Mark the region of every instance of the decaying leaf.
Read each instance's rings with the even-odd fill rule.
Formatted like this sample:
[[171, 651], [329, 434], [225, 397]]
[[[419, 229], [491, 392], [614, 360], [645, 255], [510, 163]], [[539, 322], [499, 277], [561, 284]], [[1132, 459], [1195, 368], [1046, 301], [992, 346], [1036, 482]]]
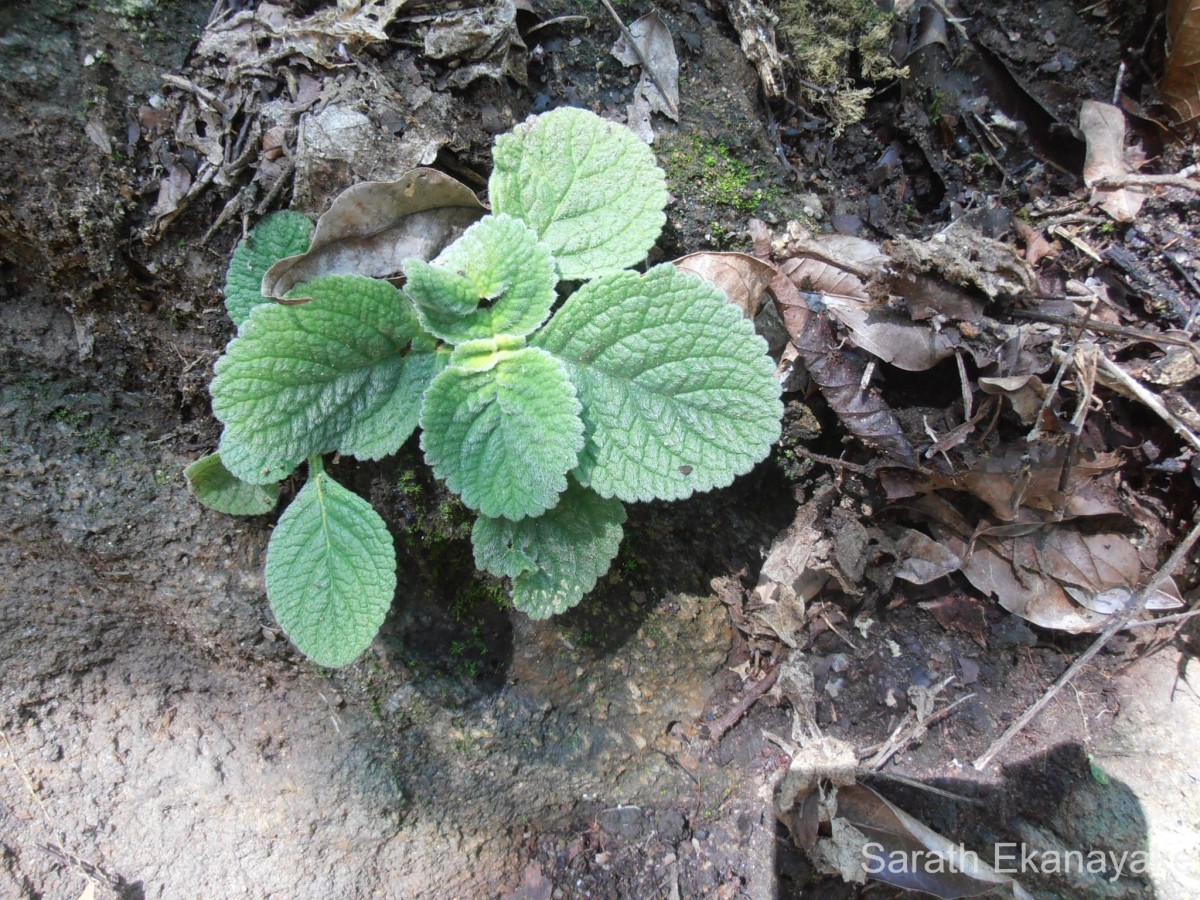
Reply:
[[377, 278], [397, 278], [405, 258], [431, 259], [486, 211], [469, 187], [434, 169], [416, 169], [395, 182], [368, 182], [355, 185], [342, 193], [318, 220], [309, 250], [304, 254], [279, 260], [267, 273], [263, 283], [263, 295], [280, 298], [297, 285], [323, 275], [352, 273]]
[[285, 5], [262, 2], [255, 9], [239, 12], [206, 30], [194, 50], [194, 56], [208, 58], [226, 58], [234, 75], [264, 67], [293, 55], [299, 55], [321, 66], [330, 67], [340, 60], [339, 47], [363, 46], [388, 40], [386, 28], [395, 18], [407, 0], [338, 0], [336, 6], [322, 9], [300, 19], [293, 19]]
[[1167, 9], [1168, 55], [1160, 90], [1164, 99], [1181, 122], [1190, 123], [1200, 116], [1200, 3], [1195, 0], [1169, 0]]
[[[939, 624], [946, 629], [955, 630], [969, 635], [978, 644], [986, 650], [988, 625], [986, 614], [983, 604], [976, 598], [960, 594], [954, 594], [931, 602], [919, 604], [921, 607], [927, 609]], [[938, 545], [949, 555], [950, 551], [942, 545]]]
[[959, 570], [962, 564], [962, 559], [947, 548], [923, 533], [910, 528], [904, 528], [893, 544], [898, 559], [898, 563], [894, 573], [895, 577], [920, 585], [927, 584]]
[[503, 0], [493, 5], [450, 12], [437, 17], [428, 27], [423, 45], [427, 57], [438, 60], [455, 60], [466, 64], [452, 70], [448, 80], [451, 87], [462, 88], [484, 76], [500, 82], [506, 75], [524, 86], [529, 81], [526, 68], [527, 48], [518, 31], [516, 21], [517, 6], [514, 0]]
[[314, 216], [325, 210], [339, 191], [358, 182], [391, 180], [401, 174], [433, 162], [441, 148], [450, 138], [446, 127], [448, 95], [436, 94], [422, 105], [414, 123], [398, 138], [353, 105], [329, 104], [300, 117], [295, 155], [295, 184], [291, 207]]
[[[1036, 287], [1036, 276], [1027, 262], [1008, 244], [984, 235], [964, 217], [928, 239], [921, 241], [905, 238], [897, 238], [885, 243], [884, 248], [892, 259], [892, 270], [902, 274], [933, 274], [951, 286], [977, 289], [989, 299], [1024, 297]], [[887, 285], [896, 293], [909, 297], [911, 292], [902, 279]]]
[[778, 21], [776, 16], [765, 8], [759, 0], [731, 0], [727, 8], [729, 18], [738, 34], [743, 53], [757, 71], [765, 96], [773, 100], [786, 96], [785, 62], [777, 47], [775, 28]]
[[1024, 424], [1032, 424], [1041, 409], [1046, 392], [1046, 386], [1038, 376], [1030, 374], [1001, 377], [993, 377], [981, 376], [977, 381], [980, 390], [985, 394], [1005, 397]]
[[1105, 178], [1135, 172], [1135, 167], [1129, 162], [1125, 146], [1126, 125], [1124, 112], [1117, 107], [1096, 101], [1083, 101], [1079, 116], [1079, 126], [1086, 139], [1087, 149], [1083, 172], [1084, 182], [1092, 189], [1091, 203], [1098, 206], [1118, 222], [1134, 222], [1146, 196], [1143, 189], [1136, 186], [1117, 188], [1096, 188], [1095, 184]]
[[668, 25], [656, 11], [643, 16], [629, 26], [629, 32], [637, 46], [636, 51], [622, 34], [611, 50], [612, 54], [626, 66], [641, 65], [644, 59], [645, 66], [634, 92], [634, 102], [637, 106], [639, 99], [650, 112], [659, 112], [678, 122], [679, 116], [679, 64], [672, 37]]
[[807, 300], [788, 278], [780, 275], [771, 285], [781, 315], [810, 377], [845, 426], [853, 435], [890, 458], [893, 464], [908, 468], [917, 468], [918, 460], [894, 413], [876, 389], [862, 386], [867, 363], [864, 358], [842, 348], [834, 333], [827, 316], [820, 311], [811, 309]]
[[833, 493], [827, 490], [800, 507], [792, 524], [774, 542], [760, 572], [758, 583], [753, 592], [754, 604], [749, 613], [767, 632], [773, 633], [791, 648], [798, 648], [803, 640], [806, 604], [821, 591], [831, 576], [831, 547], [821, 528], [833, 499]]
[[1062, 519], [1085, 516], [1125, 515], [1117, 496], [1117, 481], [1121, 460], [1114, 454], [1083, 454], [1072, 463], [1069, 491], [1059, 490], [1065, 452], [1062, 446], [1034, 445], [1028, 448], [1012, 447], [999, 449], [980, 460], [971, 470], [948, 474], [933, 472], [918, 474], [889, 472], [882, 475], [889, 498], [894, 500], [935, 491], [957, 490], [971, 494], [986, 503], [998, 519], [1007, 522], [1018, 521], [1022, 509], [1041, 511]]
[[[842, 840], [862, 838], [857, 850], [858, 864], [874, 878], [902, 889], [918, 891], [947, 899], [978, 896], [1003, 888], [1019, 899], [1031, 896], [1011, 878], [998, 872], [982, 860], [986, 854], [973, 853], [935, 832], [861, 783], [837, 788], [835, 823], [840, 820], [853, 830], [853, 836], [844, 832]], [[896, 864], [871, 865], [872, 858]]]
[[762, 308], [765, 291], [776, 274], [775, 266], [743, 253], [702, 251], [679, 258], [672, 263], [680, 270], [688, 272], [714, 284], [724, 292], [730, 301], [741, 307], [749, 319], [756, 318]]

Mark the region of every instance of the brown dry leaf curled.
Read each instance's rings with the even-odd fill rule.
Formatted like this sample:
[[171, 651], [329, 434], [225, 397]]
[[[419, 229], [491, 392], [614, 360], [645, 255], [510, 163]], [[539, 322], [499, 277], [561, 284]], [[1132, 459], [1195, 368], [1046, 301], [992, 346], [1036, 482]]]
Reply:
[[436, 170], [424, 168], [411, 171], [395, 182], [364, 182], [343, 192], [317, 221], [310, 249], [304, 254], [280, 260], [268, 270], [263, 283], [263, 295], [280, 298], [297, 285], [323, 275], [352, 273], [377, 278], [397, 277], [404, 259], [414, 257], [431, 259], [487, 211], [467, 186]]
[[775, 267], [752, 256], [735, 252], [713, 252], [703, 251], [684, 256], [674, 261], [673, 265], [681, 271], [687, 272], [713, 284], [722, 290], [730, 301], [742, 308], [748, 318], [754, 319], [762, 308], [764, 293], [776, 274]]
[[1160, 84], [1160, 90], [1164, 99], [1181, 122], [1188, 124], [1200, 116], [1200, 2], [1196, 0], [1170, 0], [1167, 13], [1168, 41], [1168, 53], [1163, 80]]
[[[929, 828], [861, 783], [837, 788], [837, 811], [832, 824], [843, 822], [849, 826], [855, 839], [861, 841], [857, 854], [860, 867], [874, 859], [884, 862], [871, 877], [900, 888], [929, 894], [946, 900], [977, 896], [1004, 888], [1018, 899], [1030, 897], [1012, 878], [1000, 873], [982, 861], [982, 855], [970, 852]], [[844, 841], [851, 835], [835, 826], [832, 833]], [[932, 865], [931, 861], [938, 858], [945, 861], [945, 865]]]
[[771, 283], [780, 314], [810, 377], [849, 432], [891, 459], [892, 464], [915, 469], [919, 464], [914, 450], [901, 428], [898, 418], [876, 389], [862, 387], [867, 363], [863, 357], [841, 348], [826, 313], [812, 310], [802, 294], [789, 279], [781, 275]]
[[[1083, 102], [1079, 116], [1079, 126], [1086, 140], [1087, 147], [1083, 173], [1085, 184], [1091, 187], [1104, 178], [1133, 173], [1135, 169], [1128, 160], [1125, 147], [1126, 116], [1120, 108], [1103, 103], [1089, 100]], [[1100, 207], [1116, 221], [1131, 222], [1135, 220], [1146, 197], [1144, 190], [1136, 186], [1111, 189], [1092, 188], [1091, 203]]]

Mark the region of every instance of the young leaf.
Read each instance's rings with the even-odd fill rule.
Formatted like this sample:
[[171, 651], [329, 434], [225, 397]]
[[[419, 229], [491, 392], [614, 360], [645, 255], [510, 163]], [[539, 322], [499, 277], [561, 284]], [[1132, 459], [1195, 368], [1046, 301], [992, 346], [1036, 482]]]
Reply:
[[281, 479], [308, 456], [335, 451], [375, 460], [396, 451], [416, 427], [422, 392], [445, 363], [446, 355], [435, 352], [433, 341], [424, 335], [409, 301], [389, 283], [357, 276], [326, 276], [304, 286], [302, 292], [313, 300], [296, 306], [269, 304], [257, 307], [217, 364], [212, 389], [214, 414], [226, 425], [220, 446], [225, 465], [235, 476], [255, 484]]
[[255, 306], [268, 302], [262, 291], [263, 278], [270, 267], [279, 259], [306, 252], [314, 224], [302, 214], [291, 212], [278, 212], [263, 219], [235, 249], [227, 274], [225, 288], [225, 305], [234, 323], [240, 328]]
[[754, 333], [751, 323], [714, 286], [664, 264], [641, 275], [626, 271], [583, 284], [532, 342], [562, 361], [582, 400], [586, 439], [576, 476], [601, 495], [629, 501], [684, 498], [695, 492], [725, 486], [765, 457], [780, 434], [780, 390], [764, 341]]
[[537, 235], [519, 220], [505, 215], [485, 217], [466, 231], [431, 264], [415, 258], [405, 261], [406, 294], [412, 299], [427, 330], [452, 344], [504, 335], [526, 336], [545, 321], [555, 300], [554, 264], [548, 250], [538, 242]]
[[385, 524], [368, 502], [329, 478], [316, 458], [307, 483], [281, 517], [269, 541], [266, 571], [267, 593], [278, 623], [302, 652], [320, 666], [341, 667], [353, 661], [369, 646], [383, 622], [396, 589], [396, 561], [392, 540]]
[[619, 271], [643, 260], [664, 226], [667, 195], [665, 177], [649, 148], [628, 129], [582, 109], [562, 108], [530, 118], [509, 134], [498, 137], [493, 152], [495, 165], [489, 181], [489, 194], [495, 213], [512, 215], [532, 227], [556, 259], [562, 279], [581, 280]]
[[421, 412], [421, 444], [427, 462], [468, 507], [481, 511], [484, 515], [518, 520], [551, 509], [567, 485], [566, 473], [576, 465], [583, 429], [577, 396], [560, 363], [543, 351], [520, 347], [520, 338], [470, 342], [456, 349], [449, 366], [428, 387]]
[[223, 464], [219, 453], [214, 453], [193, 462], [183, 471], [193, 493], [202, 504], [219, 512], [234, 515], [260, 515], [271, 511], [278, 502], [280, 491], [279, 483], [262, 485], [245, 482], [232, 475]]
[[534, 619], [544, 619], [577, 605], [609, 568], [622, 540], [625, 509], [619, 500], [603, 498], [572, 481], [555, 508], [535, 518], [527, 518], [518, 522], [480, 516], [471, 531], [476, 566], [499, 576], [513, 578], [513, 604]]

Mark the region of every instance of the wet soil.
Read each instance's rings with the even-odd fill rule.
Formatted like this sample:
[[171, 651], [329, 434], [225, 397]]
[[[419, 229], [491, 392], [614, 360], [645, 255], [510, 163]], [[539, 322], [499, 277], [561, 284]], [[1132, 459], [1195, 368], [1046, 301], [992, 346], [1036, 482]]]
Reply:
[[[216, 443], [206, 392], [211, 365], [230, 334], [219, 295], [228, 253], [241, 232], [236, 219], [201, 244], [225, 199], [207, 195], [152, 246], [140, 241], [163, 171], [128, 114], [161, 90], [160, 73], [181, 71], [212, 7], [209, 2], [53, 2], [0, 9], [0, 499], [3, 505], [0, 600], [0, 895], [26, 897], [266, 897], [857, 897], [865, 889], [817, 874], [775, 817], [770, 785], [790, 760], [768, 733], [788, 735], [794, 710], [785, 696], [769, 694], [715, 742], [710, 730], [785, 649], [748, 635], [731, 613], [800, 500], [837, 478], [848, 523], [871, 520], [881, 505], [875, 487], [783, 451], [721, 493], [631, 509], [626, 542], [611, 573], [577, 611], [537, 624], [505, 607], [500, 585], [473, 572], [465, 514], [419, 464], [413, 446], [382, 465], [335, 465], [336, 475], [371, 498], [397, 537], [403, 584], [382, 635], [359, 663], [338, 672], [315, 670], [288, 645], [267, 608], [261, 571], [271, 518], [237, 520], [202, 510], [188, 494], [180, 470]], [[1188, 655], [1122, 671], [1135, 641], [1119, 641], [982, 775], [968, 764], [1068, 666], [1088, 640], [1039, 630], [993, 607], [979, 635], [944, 629], [920, 604], [936, 594], [897, 588], [837, 599], [799, 635], [815, 671], [818, 726], [861, 749], [887, 741], [904, 710], [906, 691], [957, 676], [946, 697], [965, 700], [921, 741], [895, 755], [891, 771], [981, 801], [960, 803], [881, 778], [869, 783], [932, 828], [973, 847], [1024, 839], [1135, 850], [1163, 846], [1169, 861], [1150, 878], [1034, 881], [1043, 896], [1188, 896], [1200, 882], [1194, 858], [1196, 773], [1181, 724], [1197, 721]], [[777, 228], [795, 219], [879, 238], [929, 232], [987, 193], [1018, 203], [1078, 185], [1052, 166], [1009, 180], [921, 97], [895, 88], [876, 99], [865, 122], [835, 141], [798, 110], [764, 108], [756, 78], [718, 4], [664, 2], [659, 7], [684, 40], [681, 122], [654, 121], [674, 200], [659, 258], [702, 249], [748, 249], [751, 215]], [[600, 13], [590, 29], [549, 32], [527, 89], [481, 82], [457, 94], [440, 166], [485, 175], [489, 139], [531, 110], [569, 102], [617, 111], [629, 103], [635, 78], [607, 53], [617, 32]], [[1140, 17], [1114, 28], [1068, 3], [975, 8], [983, 42], [1055, 116], [1069, 121], [1080, 98], [1103, 96], [1124, 48], [1139, 45]], [[1143, 230], [1161, 245], [1174, 233], [1191, 249], [1195, 198], [1174, 194], [1150, 201]], [[818, 452], [838, 456], [842, 442], [828, 410], [795, 405], [786, 428]], [[1176, 285], [1173, 273], [1152, 259], [1146, 276]], [[574, 4], [534, 4], [545, 18], [574, 11]], [[628, 19], [646, 10], [618, 3]]]

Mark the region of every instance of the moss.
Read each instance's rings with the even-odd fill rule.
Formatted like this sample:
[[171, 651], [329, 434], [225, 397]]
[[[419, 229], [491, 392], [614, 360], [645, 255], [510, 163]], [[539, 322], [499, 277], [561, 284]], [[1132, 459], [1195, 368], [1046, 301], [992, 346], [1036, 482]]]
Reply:
[[891, 37], [895, 17], [880, 10], [873, 0], [781, 0], [777, 6], [780, 19], [780, 33], [793, 49], [792, 57], [800, 80], [799, 94], [810, 105], [822, 107], [831, 119], [836, 134], [862, 119], [873, 90], [869, 87], [855, 87], [850, 71], [851, 57], [857, 55], [859, 74], [867, 81], [878, 82], [906, 76], [908, 70], [896, 66], [890, 55]]
[[778, 188], [756, 186], [763, 178], [735, 156], [727, 144], [719, 141], [709, 141], [697, 136], [685, 136], [666, 144], [663, 162], [672, 192], [710, 205], [723, 207], [742, 213], [756, 213], [764, 203], [773, 201], [778, 195]]

